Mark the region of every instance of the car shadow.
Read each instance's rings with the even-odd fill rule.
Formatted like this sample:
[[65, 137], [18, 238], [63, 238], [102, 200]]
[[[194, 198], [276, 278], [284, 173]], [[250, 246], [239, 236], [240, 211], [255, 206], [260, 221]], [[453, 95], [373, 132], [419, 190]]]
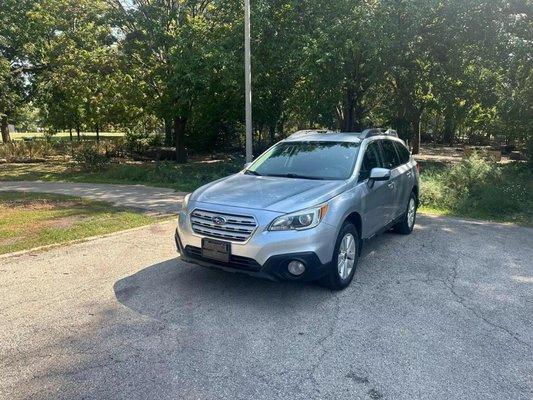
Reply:
[[[311, 304], [318, 307], [332, 301], [332, 291], [314, 282], [307, 283], [287, 281], [275, 282], [250, 276], [240, 273], [232, 273], [185, 263], [177, 257], [145, 268], [132, 275], [117, 281], [114, 285], [115, 296], [121, 304], [139, 313], [164, 322], [188, 325], [195, 310], [200, 310], [204, 313], [216, 312], [215, 319], [219, 318], [220, 312], [224, 313], [224, 305], [228, 305], [227, 312], [231, 313], [237, 310], [248, 313], [260, 313], [265, 317], [279, 318], [280, 314], [294, 315], [295, 312], [312, 310]], [[358, 277], [363, 277], [367, 274], [368, 264], [365, 259], [370, 257], [392, 237], [399, 235], [384, 233], [364, 245], [352, 286], [357, 285]]]
[[182, 262], [179, 258], [174, 258], [146, 268], [115, 283], [114, 288], [117, 300], [127, 307], [139, 313], [164, 322], [188, 325], [196, 310], [201, 310], [204, 315], [212, 312], [217, 315], [211, 316], [216, 320], [226, 312], [230, 314], [239, 309], [247, 313], [261, 313], [266, 317], [286, 313], [289, 309], [293, 312], [300, 308], [308, 308], [310, 302], [320, 302], [331, 297], [331, 291], [313, 283], [281, 282], [274, 282], [237, 273], [230, 273], [197, 266]]

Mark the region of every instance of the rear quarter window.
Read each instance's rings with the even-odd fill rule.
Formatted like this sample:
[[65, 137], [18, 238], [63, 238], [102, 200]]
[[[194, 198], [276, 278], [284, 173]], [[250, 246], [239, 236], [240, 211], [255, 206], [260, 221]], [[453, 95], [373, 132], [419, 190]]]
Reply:
[[389, 169], [393, 169], [401, 165], [400, 158], [397, 152], [392, 140], [381, 140], [381, 145], [383, 153], [385, 168]]
[[398, 142], [394, 141], [396, 142], [393, 142], [399, 156], [401, 164], [405, 164], [409, 162], [410, 158], [410, 153], [408, 149], [402, 144]]

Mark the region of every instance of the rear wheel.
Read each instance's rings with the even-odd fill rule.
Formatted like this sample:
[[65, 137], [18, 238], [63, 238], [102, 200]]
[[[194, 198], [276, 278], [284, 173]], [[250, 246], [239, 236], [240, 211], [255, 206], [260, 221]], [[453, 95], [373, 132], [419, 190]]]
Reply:
[[410, 196], [407, 206], [407, 208], [399, 223], [394, 226], [395, 231], [401, 234], [410, 234], [414, 227], [416, 221], [417, 203], [416, 196], [413, 191]]
[[347, 287], [353, 279], [359, 256], [358, 252], [359, 246], [359, 237], [355, 226], [349, 222], [345, 222], [342, 227], [337, 239], [335, 246], [334, 254], [330, 270], [326, 276], [320, 280], [321, 283], [333, 290], [341, 290]]

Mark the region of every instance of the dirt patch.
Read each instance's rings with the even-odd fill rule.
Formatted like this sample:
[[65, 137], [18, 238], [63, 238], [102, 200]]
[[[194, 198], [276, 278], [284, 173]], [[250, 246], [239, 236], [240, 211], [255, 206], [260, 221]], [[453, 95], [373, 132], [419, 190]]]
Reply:
[[46, 210], [53, 210], [57, 209], [70, 208], [82, 205], [82, 202], [73, 200], [61, 201], [49, 199], [36, 199], [23, 198], [19, 199], [6, 201], [0, 201], [0, 208], [17, 209], [22, 209], [31, 211]]
[[66, 216], [68, 217], [63, 217], [50, 220], [47, 221], [42, 224], [41, 227], [48, 228], [66, 229], [71, 227], [72, 226], [76, 223], [81, 221], [85, 219], [87, 217], [79, 216]]
[[21, 241], [25, 239], [24, 238], [23, 236], [18, 236], [16, 237], [12, 237], [8, 238], [0, 239], [0, 246], [10, 246], [16, 244]]

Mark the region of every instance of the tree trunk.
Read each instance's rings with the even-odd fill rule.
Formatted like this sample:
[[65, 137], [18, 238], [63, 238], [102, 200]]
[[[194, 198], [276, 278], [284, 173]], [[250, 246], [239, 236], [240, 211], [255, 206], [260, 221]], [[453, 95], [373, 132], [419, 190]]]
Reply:
[[353, 131], [354, 123], [354, 95], [353, 91], [349, 88], [346, 92], [346, 103], [344, 107], [344, 117], [342, 131], [349, 132]]
[[174, 128], [175, 139], [176, 155], [176, 159], [177, 163], [187, 163], [187, 157], [185, 149], [185, 130], [187, 119], [180, 117], [176, 117], [173, 122]]
[[79, 141], [81, 140], [81, 136], [80, 133], [81, 129], [79, 123], [77, 126], [76, 124], [77, 140]]
[[9, 124], [8, 126], [7, 116], [3, 116], [1, 120], [1, 134], [3, 143], [7, 143], [11, 141], [9, 130]]
[[414, 118], [412, 122], [413, 137], [412, 146], [412, 154], [419, 154], [420, 152], [421, 130], [421, 115], [417, 114]]
[[453, 115], [450, 114], [452, 113], [447, 112], [445, 116], [444, 124], [443, 139], [443, 143], [452, 146], [454, 142], [454, 126]]
[[167, 118], [164, 119], [165, 131], [165, 142], [164, 140], [165, 146], [171, 147], [174, 142], [174, 141], [172, 129], [172, 120]]
[[96, 133], [96, 139], [99, 144], [100, 139], [99, 132], [99, 126], [97, 123], [95, 127]]
[[362, 132], [364, 129], [363, 124], [363, 120], [365, 116], [365, 110], [360, 104], [354, 103], [353, 119], [351, 128], [349, 132]]
[[72, 128], [69, 128], [69, 134], [70, 140], [72, 143], [73, 139]]
[[270, 145], [273, 145], [275, 142], [275, 126], [270, 126], [269, 129], [269, 141]]

